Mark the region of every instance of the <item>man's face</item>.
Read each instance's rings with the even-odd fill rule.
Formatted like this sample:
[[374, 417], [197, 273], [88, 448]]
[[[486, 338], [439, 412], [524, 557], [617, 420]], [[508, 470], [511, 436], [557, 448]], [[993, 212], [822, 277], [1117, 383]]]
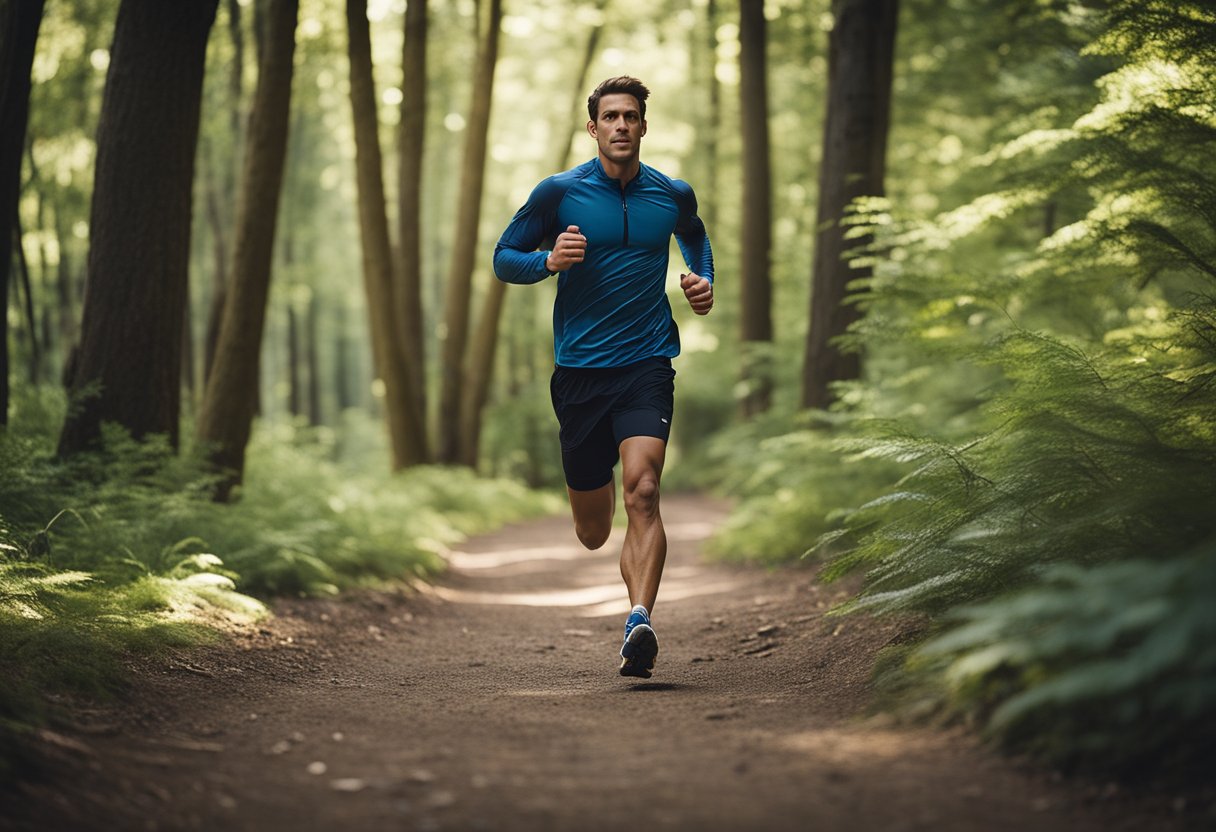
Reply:
[[641, 137], [646, 134], [646, 122], [642, 119], [638, 102], [635, 96], [627, 93], [612, 93], [603, 96], [599, 102], [599, 114], [596, 120], [587, 124], [588, 131], [597, 141], [600, 154], [605, 158], [619, 164], [627, 164], [639, 157]]

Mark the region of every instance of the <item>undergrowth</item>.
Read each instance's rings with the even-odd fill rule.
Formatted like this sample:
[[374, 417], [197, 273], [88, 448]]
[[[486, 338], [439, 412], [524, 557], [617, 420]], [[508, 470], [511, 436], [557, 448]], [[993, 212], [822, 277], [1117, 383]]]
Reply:
[[17, 388], [13, 422], [0, 436], [0, 676], [0, 776], [18, 755], [16, 737], [48, 719], [47, 697], [65, 693], [109, 697], [124, 685], [123, 658], [208, 641], [224, 628], [247, 626], [268, 613], [262, 600], [277, 595], [334, 595], [342, 590], [430, 576], [443, 567], [442, 551], [465, 536], [556, 508], [557, 499], [506, 480], [482, 480], [466, 469], [422, 468], [391, 476], [383, 459], [338, 462], [334, 434], [263, 425], [251, 444], [245, 483], [230, 505], [211, 501], [213, 480], [200, 460], [188, 450], [176, 455], [160, 439], [136, 442], [113, 430], [106, 432], [103, 452], [56, 460], [54, 428], [62, 422], [63, 400], [57, 390]]

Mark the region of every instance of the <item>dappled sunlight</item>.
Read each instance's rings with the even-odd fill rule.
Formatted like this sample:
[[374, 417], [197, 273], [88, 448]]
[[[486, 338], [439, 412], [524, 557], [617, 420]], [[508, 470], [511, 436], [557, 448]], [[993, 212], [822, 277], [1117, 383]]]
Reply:
[[[579, 612], [580, 617], [592, 618], [618, 615], [628, 608], [625, 589], [619, 580], [609, 583], [572, 589], [530, 592], [500, 592], [464, 589], [451, 587], [418, 585], [421, 591], [452, 603], [557, 608], [586, 608]], [[668, 580], [663, 582], [662, 599], [664, 604], [706, 595], [730, 592], [738, 586], [733, 582], [720, 580], [701, 582], [690, 580]]]
[[[563, 561], [574, 560], [584, 557], [589, 553], [575, 542], [569, 544], [511, 549], [499, 551], [475, 553], [452, 551], [444, 555], [450, 567], [461, 571], [491, 569], [524, 563], [550, 561]], [[607, 545], [611, 545], [614, 541], [618, 543], [623, 534], [614, 532]]]
[[811, 756], [819, 761], [852, 767], [869, 762], [894, 760], [925, 751], [925, 737], [908, 733], [870, 728], [853, 730], [837, 728], [825, 728], [794, 733], [776, 738], [777, 744], [790, 751]]
[[[661, 591], [661, 601], [663, 606], [675, 602], [708, 595], [723, 594], [737, 591], [738, 583], [731, 581], [719, 581], [697, 584], [673, 583], [669, 580], [664, 580]], [[617, 602], [609, 602], [589, 606], [579, 613], [581, 617], [590, 618], [616, 616], [629, 605], [624, 600]]]

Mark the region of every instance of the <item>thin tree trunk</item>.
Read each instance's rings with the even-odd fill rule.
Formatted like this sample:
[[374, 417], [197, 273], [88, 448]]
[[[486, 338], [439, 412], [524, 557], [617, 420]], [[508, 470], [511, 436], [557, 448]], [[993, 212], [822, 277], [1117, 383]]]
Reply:
[[490, 0], [489, 20], [479, 46], [473, 89], [472, 104], [467, 127], [455, 229], [455, 241], [445, 291], [445, 329], [441, 365], [441, 388], [439, 418], [439, 462], [456, 463], [461, 462], [460, 441], [462, 387], [466, 382], [464, 371], [470, 316], [472, 275], [479, 247], [478, 242], [480, 211], [485, 169], [487, 139], [503, 2], [499, 0]]
[[54, 218], [53, 222], [59, 255], [56, 271], [56, 289], [57, 311], [56, 324], [62, 351], [61, 357], [62, 363], [61, 371], [67, 367], [67, 356], [76, 337], [76, 314], [72, 272], [67, 252], [67, 233], [63, 226], [62, 212], [56, 207], [53, 212]]
[[207, 163], [204, 169], [207, 216], [213, 247], [214, 265], [212, 290], [203, 342], [203, 383], [204, 387], [210, 374], [227, 294], [228, 268], [230, 260], [228, 241], [233, 219], [230, 212], [224, 210], [224, 206], [231, 205], [235, 196], [237, 171], [242, 155], [242, 116], [244, 57], [245, 50], [241, 10], [239, 0], [227, 0], [228, 26], [234, 52], [229, 74], [228, 95], [228, 114], [232, 145], [231, 157], [216, 159], [210, 151], [203, 156]]
[[[474, 335], [461, 410], [460, 463], [475, 468], [479, 455], [483, 411], [488, 400], [499, 337], [499, 327], [507, 283], [493, 278], [488, 286], [480, 320]], [[573, 86], [573, 101], [570, 108], [575, 114], [574, 119], [575, 125], [559, 134], [561, 138], [555, 151], [553, 171], [562, 171], [568, 166], [575, 126], [582, 123], [580, 102], [584, 100], [587, 75], [597, 49], [603, 23], [597, 23], [589, 32], [581, 64]]]
[[407, 398], [415, 408], [418, 435], [410, 441], [424, 450], [420, 457], [429, 458], [429, 443], [427, 435], [427, 397], [421, 252], [422, 170], [427, 109], [428, 76], [426, 63], [428, 19], [427, 0], [410, 0], [406, 8], [404, 27], [402, 99], [398, 148], [398, 206], [400, 263], [394, 298], [397, 317], [405, 339], [405, 358], [410, 368]]
[[320, 426], [323, 421], [322, 414], [318, 343], [319, 331], [319, 306], [315, 290], [308, 297], [304, 345], [308, 383], [307, 388], [307, 412], [309, 425], [315, 427]]
[[43, 14], [43, 0], [0, 0], [0, 426], [7, 425], [10, 393], [9, 381], [8, 316], [9, 281], [13, 258], [15, 229], [20, 191], [21, 159], [25, 147], [32, 65], [38, 33]]
[[347, 309], [340, 305], [337, 309], [336, 335], [334, 342], [334, 370], [333, 385], [339, 416], [356, 405], [355, 397], [351, 390], [351, 378], [354, 374], [350, 352], [350, 339], [347, 333]]
[[847, 250], [867, 244], [865, 239], [846, 240], [840, 223], [850, 202], [859, 197], [883, 195], [895, 39], [899, 0], [837, 0], [834, 6], [835, 24], [829, 36], [828, 98], [819, 182], [817, 229], [813, 267], [809, 326], [803, 373], [802, 406], [806, 408], [826, 408], [834, 401], [832, 382], [859, 378], [861, 369], [859, 354], [842, 352], [835, 342], [860, 315], [855, 305], [845, 303], [848, 282], [870, 275], [869, 267], [853, 268], [843, 259]]
[[244, 165], [230, 281], [212, 371], [206, 386], [197, 427], [199, 439], [208, 444], [209, 460], [225, 474], [215, 493], [217, 500], [226, 501], [243, 476], [245, 453], [258, 400], [259, 356], [265, 322], [278, 209], [286, 157], [298, 0], [268, 0], [265, 12], [265, 39], [246, 138]]
[[28, 337], [29, 351], [27, 357], [27, 379], [32, 387], [39, 382], [41, 358], [38, 330], [34, 309], [32, 283], [29, 265], [22, 242], [25, 236], [18, 216], [13, 235], [20, 279], [18, 284], [19, 294], [23, 296], [24, 302], [21, 306], [24, 313], [25, 326], [24, 330]]
[[289, 393], [288, 409], [293, 418], [303, 415], [300, 370], [299, 328], [294, 303], [289, 299], [287, 306], [287, 342]]
[[708, 228], [717, 228], [719, 144], [719, 131], [722, 118], [721, 85], [716, 76], [717, 32], [717, 9], [716, 0], [707, 0], [706, 9], [709, 37], [708, 47], [709, 59], [709, 71], [707, 81], [709, 93], [709, 110], [704, 131], [697, 131], [704, 134], [705, 188], [699, 197], [699, 212]]
[[742, 418], [750, 418], [767, 410], [771, 402], [772, 381], [767, 359], [773, 336], [771, 307], [772, 299], [771, 270], [771, 176], [767, 94], [766, 25], [763, 0], [740, 0], [740, 96], [743, 154], [743, 196], [740, 280], [741, 286], [741, 331], [742, 353], [741, 378], [746, 391], [739, 404]]
[[103, 422], [114, 421], [138, 438], [151, 434], [166, 434], [176, 448], [179, 430], [182, 329], [187, 292], [192, 189], [207, 38], [216, 13], [217, 0], [184, 0], [170, 4], [155, 0], [124, 0], [119, 8], [98, 129], [96, 171], [91, 210], [87, 284], [79, 344], [71, 381], [71, 394], [78, 402], [66, 419], [58, 448], [62, 456], [97, 444]]
[[346, 9], [349, 35], [348, 48], [351, 75], [350, 90], [356, 142], [356, 166], [364, 276], [373, 352], [377, 371], [385, 387], [385, 409], [393, 455], [392, 466], [394, 470], [427, 461], [423, 415], [410, 393], [419, 386], [412, 377], [413, 370], [406, 356], [406, 339], [393, 302], [393, 256], [389, 237], [379, 138], [369, 27], [366, 11], [366, 0], [348, 0]]
[[227, 293], [229, 256], [226, 243], [227, 229], [220, 205], [221, 199], [217, 189], [217, 177], [214, 170], [214, 164], [205, 164], [204, 169], [204, 184], [206, 195], [207, 216], [213, 251], [214, 265], [211, 300], [209, 305], [204, 339], [203, 384], [210, 377]]
[[192, 319], [190, 298], [187, 292], [182, 312], [183, 316], [182, 333], [182, 385], [192, 402], [196, 396], [195, 359], [195, 348], [192, 327]]

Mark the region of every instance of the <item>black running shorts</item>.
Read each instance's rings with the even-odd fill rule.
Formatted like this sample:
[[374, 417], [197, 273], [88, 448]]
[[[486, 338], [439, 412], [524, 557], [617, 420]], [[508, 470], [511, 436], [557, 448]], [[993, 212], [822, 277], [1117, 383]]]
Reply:
[[657, 357], [621, 367], [609, 368], [573, 368], [557, 366], [551, 380], [551, 397], [559, 423], [563, 465], [567, 484], [572, 490], [587, 491], [602, 487], [611, 481], [613, 469], [619, 459], [619, 445], [624, 439], [634, 436], [652, 436], [667, 441], [672, 417], [675, 373], [668, 358]]

